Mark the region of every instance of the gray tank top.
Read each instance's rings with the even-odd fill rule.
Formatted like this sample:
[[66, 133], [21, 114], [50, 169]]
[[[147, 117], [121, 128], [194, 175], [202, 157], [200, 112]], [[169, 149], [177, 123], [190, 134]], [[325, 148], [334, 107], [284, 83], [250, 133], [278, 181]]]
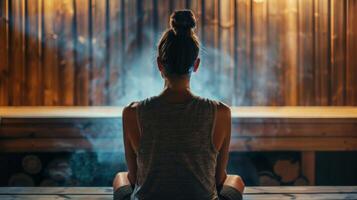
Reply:
[[137, 110], [138, 123], [140, 128], [141, 135], [137, 157], [137, 181], [135, 185], [134, 191], [131, 196], [132, 200], [142, 199], [149, 200], [153, 199], [188, 200], [214, 200], [218, 199], [215, 179], [216, 163], [218, 152], [213, 144], [212, 137], [216, 119], [217, 102], [208, 99], [195, 96], [189, 101], [182, 103], [170, 103], [159, 99], [157, 95], [139, 102]]

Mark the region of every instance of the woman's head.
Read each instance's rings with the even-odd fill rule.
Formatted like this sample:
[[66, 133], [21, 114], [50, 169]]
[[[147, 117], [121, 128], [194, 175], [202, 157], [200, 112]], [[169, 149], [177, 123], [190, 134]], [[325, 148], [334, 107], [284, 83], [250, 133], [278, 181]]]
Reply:
[[198, 55], [199, 51], [199, 43], [194, 31], [193, 31], [196, 25], [196, 20], [194, 15], [192, 11], [188, 10], [178, 10], [173, 13], [170, 17], [170, 28], [164, 32], [159, 42], [158, 49], [158, 57], [157, 59], [160, 71], [164, 72], [165, 76], [176, 76], [189, 75], [192, 71], [196, 71], [198, 67], [199, 63]]

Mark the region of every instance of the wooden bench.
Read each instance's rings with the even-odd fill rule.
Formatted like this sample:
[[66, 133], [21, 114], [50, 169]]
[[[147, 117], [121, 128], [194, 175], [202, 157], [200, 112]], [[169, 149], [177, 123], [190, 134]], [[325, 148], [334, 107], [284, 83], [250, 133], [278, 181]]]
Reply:
[[[353, 199], [357, 199], [357, 186], [328, 186], [320, 187], [310, 186], [308, 187], [247, 187], [244, 193], [243, 200], [311, 200], [328, 200]], [[0, 190], [0, 199], [13, 200], [17, 199], [26, 200], [62, 200], [74, 199], [93, 200], [98, 200], [113, 199], [112, 195], [113, 193], [112, 188], [108, 187], [2, 187]]]
[[[315, 182], [315, 151], [357, 151], [357, 107], [232, 107], [232, 135], [230, 151], [297, 151], [301, 152], [302, 161], [301, 166], [303, 174], [307, 177], [312, 186]], [[121, 131], [121, 119], [122, 107], [110, 107], [0, 107], [0, 152], [57, 152], [83, 150], [90, 151], [105, 151], [110, 152], [123, 151]]]

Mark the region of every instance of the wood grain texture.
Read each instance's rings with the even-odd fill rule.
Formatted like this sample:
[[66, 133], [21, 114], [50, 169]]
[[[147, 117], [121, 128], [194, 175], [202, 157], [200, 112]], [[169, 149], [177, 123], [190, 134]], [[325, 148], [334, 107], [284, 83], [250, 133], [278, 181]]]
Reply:
[[25, 54], [24, 49], [25, 41], [24, 18], [24, 1], [23, 0], [19, 1], [9, 1], [8, 9], [9, 7], [9, 29], [10, 33], [9, 38], [9, 62], [11, 63], [11, 67], [9, 67], [9, 74], [10, 80], [9, 87], [11, 84], [12, 88], [9, 91], [9, 104], [14, 106], [23, 105], [24, 95], [25, 68]]
[[331, 0], [331, 70], [330, 78], [331, 90], [331, 105], [344, 105], [346, 101], [346, 92], [345, 94], [346, 86], [346, 26], [346, 0]]
[[34, 106], [43, 105], [42, 93], [43, 89], [42, 77], [41, 56], [41, 33], [39, 28], [41, 25], [41, 0], [36, 0], [29, 3], [28, 0], [25, 4], [25, 28], [26, 36], [25, 34], [26, 43], [25, 47], [26, 59], [26, 67], [25, 80], [26, 82], [24, 90], [25, 94], [25, 97], [23, 105], [27, 105]]
[[[202, 45], [201, 53], [203, 70], [209, 71], [208, 80], [202, 84], [218, 87], [213, 93], [227, 103], [234, 106], [250, 105], [255, 106], [283, 106], [308, 105], [325, 106], [331, 105], [350, 106], [357, 105], [356, 60], [354, 54], [356, 46], [355, 16], [356, 0], [288, 0], [284, 1], [272, 0], [244, 0], [210, 1], [194, 0], [168, 1], [164, 0], [142, 1], [77, 0], [51, 1], [35, 0], [31, 2], [23, 0], [15, 1], [1, 0], [0, 44], [5, 47], [0, 49], [0, 82], [0, 105], [61, 105], [65, 106], [82, 105], [117, 105], [121, 97], [130, 94], [130, 82], [124, 78], [141, 56], [147, 56], [147, 49], [152, 50], [152, 57], [155, 58], [154, 48], [161, 33], [168, 28], [170, 11], [186, 7], [190, 7], [195, 12], [198, 21], [196, 30]], [[139, 66], [142, 73], [160, 79], [157, 69], [150, 64]]]
[[[338, 119], [353, 119], [357, 118], [357, 108], [344, 106], [345, 107], [321, 107], [316, 106], [312, 107], [231, 107], [232, 118], [255, 119], [259, 122], [263, 119], [331, 119], [331, 121]], [[122, 111], [123, 107], [115, 106], [78, 106], [74, 107], [58, 106], [48, 106], [50, 107], [42, 106], [22, 106], [18, 107], [0, 107], [0, 117], [3, 118], [97, 118], [120, 118], [122, 115]]]
[[308, 0], [299, 0], [298, 3], [298, 33], [299, 31], [298, 40], [298, 96], [298, 101], [300, 106], [308, 106], [315, 105], [315, 92], [314, 88], [315, 68], [313, 64], [315, 58], [314, 51], [314, 26], [315, 20], [314, 15], [315, 10], [314, 1]]
[[9, 29], [8, 5], [7, 0], [1, 0], [0, 3], [0, 46], [3, 48], [0, 48], [0, 61], [1, 59], [0, 66], [0, 106], [8, 105], [8, 101], [9, 95], [8, 96], [9, 78], [9, 69], [8, 65], [9, 53], [8, 45]]
[[73, 0], [74, 21], [73, 24], [74, 49], [75, 61], [75, 70], [74, 74], [75, 82], [74, 97], [75, 105], [80, 105], [85, 106], [90, 105], [90, 101], [91, 91], [92, 86], [90, 80], [91, 64], [91, 60], [90, 49], [92, 48], [92, 44], [90, 34], [91, 29], [89, 28], [90, 20], [88, 14], [93, 6], [86, 0]]
[[357, 27], [355, 24], [357, 20], [357, 0], [349, 0], [351, 1], [347, 1], [347, 5], [348, 9], [347, 14], [347, 43], [347, 62], [346, 67], [347, 67], [346, 71], [348, 72], [346, 75], [346, 95], [347, 104], [356, 106], [357, 104], [357, 90], [355, 86], [357, 85], [357, 61], [355, 58], [355, 52], [357, 52]]

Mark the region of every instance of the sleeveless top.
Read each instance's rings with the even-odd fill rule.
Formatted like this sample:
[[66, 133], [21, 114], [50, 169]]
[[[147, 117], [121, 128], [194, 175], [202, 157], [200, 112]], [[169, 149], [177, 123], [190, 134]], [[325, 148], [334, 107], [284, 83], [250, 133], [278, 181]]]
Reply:
[[216, 163], [218, 152], [213, 144], [212, 137], [216, 119], [217, 102], [206, 98], [195, 96], [188, 102], [180, 103], [170, 103], [159, 99], [157, 95], [138, 102], [137, 113], [138, 123], [141, 135], [137, 156], [137, 178], [134, 190], [131, 196], [131, 200], [139, 200], [143, 199], [148, 200], [154, 199], [158, 200], [162, 199], [179, 200], [218, 200], [215, 177]]

